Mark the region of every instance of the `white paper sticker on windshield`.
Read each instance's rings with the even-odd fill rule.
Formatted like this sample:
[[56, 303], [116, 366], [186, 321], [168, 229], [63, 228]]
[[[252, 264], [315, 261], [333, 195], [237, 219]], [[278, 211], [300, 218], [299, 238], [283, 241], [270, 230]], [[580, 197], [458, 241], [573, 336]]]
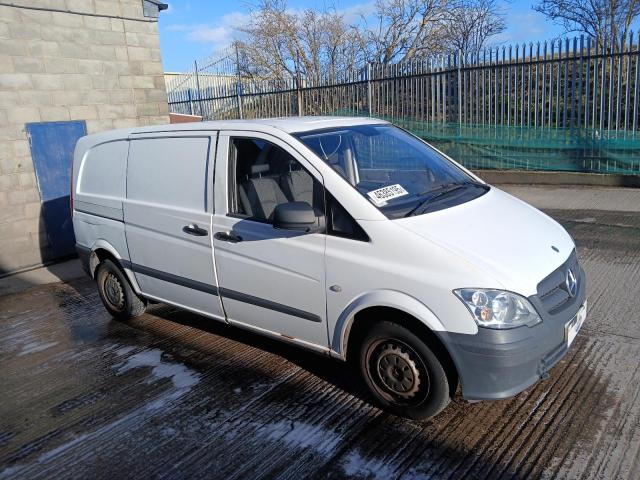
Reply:
[[380, 206], [384, 206], [390, 200], [409, 194], [400, 184], [395, 184], [374, 190], [367, 193], [370, 198], [371, 198], [375, 205]]

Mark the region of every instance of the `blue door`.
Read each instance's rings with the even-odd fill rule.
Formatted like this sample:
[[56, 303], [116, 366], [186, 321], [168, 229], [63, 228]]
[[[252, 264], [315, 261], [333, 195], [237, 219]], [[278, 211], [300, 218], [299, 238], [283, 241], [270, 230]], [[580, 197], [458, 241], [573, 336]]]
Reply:
[[77, 140], [86, 134], [86, 126], [84, 121], [72, 121], [68, 122], [53, 122], [31, 123], [25, 124], [29, 136], [31, 153], [41, 200], [43, 221], [53, 258], [58, 258], [70, 255], [75, 252], [75, 240], [71, 218], [70, 205], [70, 183], [74, 150]]

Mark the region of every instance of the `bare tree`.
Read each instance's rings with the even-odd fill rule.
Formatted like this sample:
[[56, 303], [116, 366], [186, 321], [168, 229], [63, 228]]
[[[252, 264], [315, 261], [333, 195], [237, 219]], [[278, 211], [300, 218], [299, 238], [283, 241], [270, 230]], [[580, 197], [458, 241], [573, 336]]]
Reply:
[[563, 26], [566, 32], [580, 32], [592, 36], [602, 45], [605, 40], [611, 41], [611, 39], [626, 38], [629, 33], [630, 26], [640, 13], [640, 5], [638, 0], [542, 0], [533, 8]]
[[414, 58], [433, 54], [443, 49], [444, 30], [445, 26], [443, 21], [448, 15], [447, 8], [448, 0], [376, 0], [373, 26], [369, 26], [365, 20], [364, 25], [363, 37], [366, 41], [369, 59], [376, 62], [385, 64], [410, 60]]
[[301, 76], [313, 84], [322, 78], [334, 79], [353, 71], [368, 61], [385, 64], [397, 63], [453, 51], [477, 52], [486, 44], [487, 40], [505, 29], [504, 19], [496, 4], [497, 0], [376, 0], [374, 12], [356, 24], [348, 25], [340, 12], [334, 8], [297, 10], [289, 9], [285, 0], [261, 0], [252, 11], [248, 24], [239, 29], [243, 34], [242, 40], [238, 42], [242, 74], [256, 78], [283, 79]]
[[346, 24], [342, 16], [333, 9], [320, 10], [308, 9], [301, 11], [288, 9], [286, 0], [262, 0], [252, 11], [250, 23], [239, 30], [244, 33], [244, 40], [237, 42], [242, 52], [242, 74], [268, 78], [277, 78], [301, 76], [312, 82], [327, 76], [336, 75], [349, 69], [362, 61], [363, 49], [358, 32], [352, 27]]
[[489, 40], [496, 35], [503, 32], [506, 28], [504, 13], [500, 9], [495, 0], [458, 0], [449, 11], [449, 16], [445, 19], [446, 25], [445, 31], [447, 43], [453, 51], [459, 51], [465, 54], [473, 54], [478, 55], [482, 49], [486, 47]]

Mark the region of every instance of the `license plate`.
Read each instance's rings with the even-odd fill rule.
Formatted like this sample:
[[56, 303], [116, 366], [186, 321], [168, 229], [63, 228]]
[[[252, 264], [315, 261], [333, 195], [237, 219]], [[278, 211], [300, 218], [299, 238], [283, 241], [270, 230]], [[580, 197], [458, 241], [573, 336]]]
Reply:
[[585, 302], [574, 317], [565, 326], [565, 336], [567, 343], [567, 348], [571, 345], [577, 335], [585, 320], [586, 316], [587, 306], [586, 300]]

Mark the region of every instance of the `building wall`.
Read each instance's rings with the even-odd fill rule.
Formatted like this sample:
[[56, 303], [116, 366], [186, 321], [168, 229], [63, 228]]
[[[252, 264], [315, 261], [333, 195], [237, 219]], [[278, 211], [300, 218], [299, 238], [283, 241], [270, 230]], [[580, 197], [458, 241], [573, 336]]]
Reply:
[[[88, 133], [122, 127], [168, 123], [167, 102], [156, 19], [143, 17], [142, 0], [13, 0], [12, 4], [41, 8], [42, 10], [0, 5], [0, 275], [50, 260], [47, 237], [42, 225], [39, 196], [25, 126], [29, 122], [76, 120], [86, 120]], [[51, 10], [67, 10], [75, 13], [59, 12]]]

